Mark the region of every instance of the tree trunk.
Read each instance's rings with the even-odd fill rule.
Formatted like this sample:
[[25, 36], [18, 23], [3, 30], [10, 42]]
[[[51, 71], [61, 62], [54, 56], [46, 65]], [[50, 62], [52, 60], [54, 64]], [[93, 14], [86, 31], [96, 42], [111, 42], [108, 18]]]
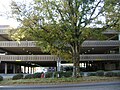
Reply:
[[74, 57], [73, 64], [73, 77], [79, 77], [80, 75], [80, 70], [79, 59], [80, 61], [79, 57], [81, 56], [76, 56], [78, 57]]
[[79, 77], [80, 75], [80, 68], [79, 63], [80, 57], [79, 53], [75, 54], [73, 56], [73, 77]]

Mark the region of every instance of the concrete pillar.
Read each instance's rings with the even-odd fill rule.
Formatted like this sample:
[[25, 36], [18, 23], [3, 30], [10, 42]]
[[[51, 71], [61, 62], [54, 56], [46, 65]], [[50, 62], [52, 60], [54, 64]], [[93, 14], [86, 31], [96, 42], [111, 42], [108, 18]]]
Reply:
[[84, 64], [84, 68], [86, 68], [86, 63], [84, 61], [83, 66]]
[[59, 59], [57, 62], [57, 71], [60, 71], [61, 67], [61, 61]]
[[35, 67], [33, 67], [33, 73], [34, 75], [34, 71]]
[[16, 72], [16, 66], [17, 65], [13, 64], [13, 74], [17, 73]]
[[120, 32], [118, 35], [118, 39], [120, 42]]
[[73, 72], [72, 76], [75, 76], [75, 66], [73, 64]]
[[23, 68], [23, 73], [25, 73], [26, 69], [24, 65]]
[[7, 63], [5, 63], [5, 74], [7, 74]]

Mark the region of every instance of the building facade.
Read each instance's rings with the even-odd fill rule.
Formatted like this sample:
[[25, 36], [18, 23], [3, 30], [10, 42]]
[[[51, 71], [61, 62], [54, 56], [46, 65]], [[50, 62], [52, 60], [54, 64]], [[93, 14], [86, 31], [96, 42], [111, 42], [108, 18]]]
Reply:
[[[35, 42], [33, 41], [26, 40], [24, 41], [20, 41], [20, 43], [11, 40], [7, 32], [10, 27], [9, 25], [0, 25], [0, 73], [6, 73], [4, 74], [11, 73], [34, 73], [34, 68], [42, 66], [43, 67], [55, 67], [56, 69], [56, 70], [60, 71], [60, 69], [61, 63], [65, 63], [65, 61], [60, 59], [57, 57], [53, 55], [50, 55], [46, 53], [42, 53], [40, 49], [40, 47], [36, 46]], [[82, 71], [88, 71], [107, 70], [120, 70], [120, 33], [116, 31], [112, 30], [108, 30], [110, 31], [102, 32], [110, 39], [99, 41], [101, 40], [90, 40], [84, 41], [84, 43], [82, 45], [82, 50], [80, 56], [80, 65], [81, 67], [84, 66], [84, 70]], [[22, 69], [21, 67], [22, 65]]]

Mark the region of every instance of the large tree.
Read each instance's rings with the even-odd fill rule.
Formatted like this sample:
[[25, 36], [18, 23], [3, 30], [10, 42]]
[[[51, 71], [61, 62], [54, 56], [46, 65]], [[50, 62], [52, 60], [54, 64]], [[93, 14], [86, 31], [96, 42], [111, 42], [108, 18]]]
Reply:
[[106, 8], [104, 8], [106, 12], [105, 13], [106, 21], [106, 25], [110, 25], [110, 29], [111, 28], [115, 30], [118, 30], [119, 32], [120, 28], [120, 0], [106, 0], [105, 7]]
[[96, 37], [101, 38], [101, 32], [108, 28], [108, 25], [105, 24], [105, 21], [103, 16], [106, 16], [106, 12], [105, 8], [109, 6], [104, 0], [35, 0], [29, 5], [27, 5], [23, 3], [14, 2], [13, 1], [11, 6], [13, 15], [21, 24], [17, 30], [12, 34], [12, 38], [19, 40], [24, 37], [32, 37], [33, 40], [37, 41], [37, 43], [41, 48], [42, 50], [66, 59], [68, 60], [72, 60], [74, 64], [74, 76], [77, 77], [77, 74], [78, 76], [80, 71], [79, 66], [81, 50], [81, 46], [84, 41], [92, 37]]

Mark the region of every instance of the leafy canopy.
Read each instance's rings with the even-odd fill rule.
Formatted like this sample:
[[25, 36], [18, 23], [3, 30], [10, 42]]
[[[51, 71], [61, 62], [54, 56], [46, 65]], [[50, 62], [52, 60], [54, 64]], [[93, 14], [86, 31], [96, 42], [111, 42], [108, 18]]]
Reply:
[[[27, 36], [31, 38], [36, 41], [43, 51], [62, 56], [66, 58], [72, 58], [73, 54], [79, 55], [80, 54], [81, 46], [83, 42], [84, 41], [91, 38], [96, 38], [101, 39], [104, 37], [99, 33], [106, 29], [108, 25], [109, 23], [110, 28], [113, 23], [112, 19], [115, 11], [117, 14], [115, 18], [115, 19], [119, 20], [119, 17], [117, 17], [119, 8], [118, 4], [117, 6], [118, 1], [115, 2], [115, 7], [110, 3], [114, 3], [115, 0], [66, 0], [35, 0], [29, 5], [24, 4], [26, 3], [12, 2], [11, 6], [13, 15], [13, 17], [17, 19], [21, 24], [18, 31], [15, 32], [12, 36], [13, 39], [23, 38]], [[106, 15], [107, 16], [105, 21], [104, 19]], [[23, 36], [20, 35], [22, 32]], [[116, 12], [116, 8], [118, 9]], [[112, 14], [108, 14], [111, 13], [112, 11]], [[106, 25], [106, 21], [108, 22], [107, 23]], [[114, 8], [114, 10], [111, 9]], [[107, 18], [111, 18], [109, 19], [107, 19]], [[108, 8], [111, 7], [110, 9]]]

